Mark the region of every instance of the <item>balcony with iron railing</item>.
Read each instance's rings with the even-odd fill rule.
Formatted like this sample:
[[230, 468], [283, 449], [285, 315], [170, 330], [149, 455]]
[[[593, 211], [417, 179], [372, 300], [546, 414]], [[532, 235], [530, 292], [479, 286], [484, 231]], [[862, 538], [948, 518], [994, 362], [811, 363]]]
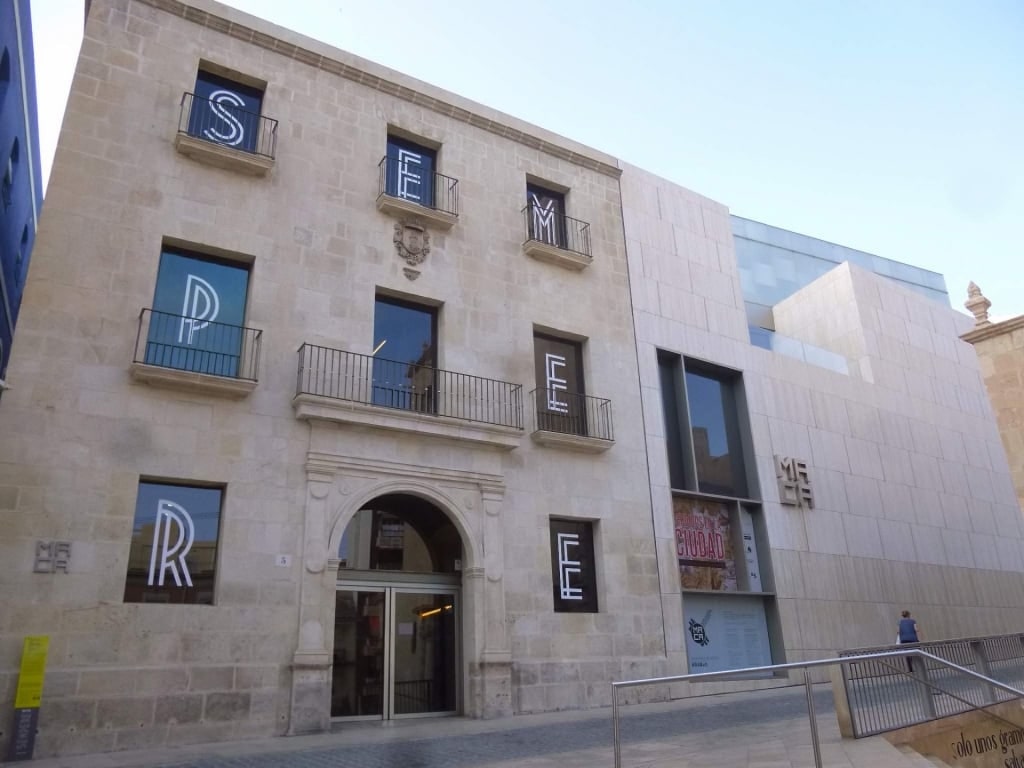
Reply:
[[459, 192], [457, 179], [432, 171], [426, 172], [420, 167], [394, 157], [385, 156], [378, 165], [378, 194], [376, 204], [379, 211], [394, 215], [414, 215], [444, 230], [450, 229], [459, 218]]
[[134, 379], [160, 386], [197, 390], [233, 397], [243, 397], [251, 392], [257, 383], [262, 336], [261, 330], [143, 308], [140, 313], [131, 372]]
[[306, 343], [299, 348], [296, 393], [293, 402], [297, 418], [326, 420], [354, 425], [369, 426], [474, 443], [482, 443], [507, 450], [519, 446], [523, 426], [521, 385], [417, 364], [386, 359]]
[[258, 176], [264, 175], [273, 167], [275, 160], [278, 121], [244, 109], [227, 102], [204, 99], [186, 91], [181, 98], [178, 124], [174, 144], [180, 153], [215, 166]]
[[532, 439], [539, 444], [592, 453], [598, 453], [608, 450], [614, 443], [612, 408], [610, 400], [588, 396], [580, 393], [572, 393], [559, 389], [537, 388], [530, 393], [530, 400], [533, 405]]
[[525, 254], [535, 259], [578, 271], [584, 269], [592, 263], [590, 224], [529, 202], [522, 210], [526, 236], [523, 246]]

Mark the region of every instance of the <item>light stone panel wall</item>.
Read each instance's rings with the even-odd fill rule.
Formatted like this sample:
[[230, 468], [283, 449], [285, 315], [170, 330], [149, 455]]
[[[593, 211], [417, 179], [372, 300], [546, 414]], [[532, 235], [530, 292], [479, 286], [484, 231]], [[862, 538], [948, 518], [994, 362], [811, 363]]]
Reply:
[[[466, 549], [463, 693], [466, 712], [479, 716], [607, 704], [611, 679], [660, 673], [665, 658], [617, 172], [613, 159], [476, 104], [205, 0], [184, 6], [160, 0], [94, 0], [90, 12], [35, 249], [0, 418], [0, 493], [2, 609], [0, 613], [0, 717], [7, 721], [23, 635], [49, 634], [51, 645], [37, 756], [282, 733], [324, 724], [324, 663], [331, 641], [335, 548], [359, 494], [407, 488], [437, 500], [460, 525]], [[297, 420], [292, 407], [299, 344], [310, 342], [360, 353], [371, 352], [374, 293], [379, 288], [440, 303], [440, 367], [534, 387], [532, 331], [536, 325], [584, 337], [587, 393], [612, 399], [616, 445], [601, 455], [538, 447], [527, 436], [510, 452], [412, 434]], [[252, 258], [246, 325], [263, 330], [258, 387], [243, 400], [148, 386], [129, 379], [139, 311], [151, 304], [163, 238]], [[227, 483], [214, 607], [122, 604], [122, 596], [139, 476]], [[276, 164], [266, 179], [254, 179], [182, 157], [172, 147], [182, 93], [192, 90], [200, 59], [267, 81], [263, 112], [279, 121]], [[392, 242], [394, 219], [376, 211], [377, 171], [389, 124], [441, 145], [438, 171], [460, 179], [461, 218], [450, 232], [431, 231], [431, 251], [415, 283], [406, 278]], [[526, 258], [521, 249], [527, 174], [567, 187], [569, 215], [590, 222], [594, 261], [584, 272], [573, 272]], [[601, 613], [581, 616], [553, 613], [548, 519], [552, 514], [596, 520]], [[71, 574], [32, 574], [36, 539], [72, 540]], [[289, 568], [275, 566], [276, 554], [293, 555]], [[706, 290], [733, 290], [722, 281]]]
[[[845, 355], [858, 363], [855, 375], [843, 375], [749, 345], [732, 241], [722, 232], [726, 208], [637, 168], [625, 167], [621, 181], [664, 608], [669, 652], [685, 663], [680, 612], [681, 593], [672, 543], [671, 503], [656, 354], [660, 348], [743, 372], [784, 648], [779, 656], [791, 660], [823, 656], [844, 648], [891, 643], [900, 609], [911, 609], [929, 639], [1016, 631], [1024, 617], [1024, 565], [1021, 520], [1006, 461], [971, 347], [957, 338], [965, 319], [953, 311], [859, 268], [843, 264], [783, 303], [784, 333]], [[813, 482], [816, 508], [807, 511], [779, 504], [773, 458], [775, 454], [807, 460]]]
[[973, 345], [978, 355], [983, 379], [998, 425], [1003, 445], [1006, 453], [1019, 502], [1024, 508], [1024, 315], [994, 323], [982, 322], [963, 335], [963, 339]]

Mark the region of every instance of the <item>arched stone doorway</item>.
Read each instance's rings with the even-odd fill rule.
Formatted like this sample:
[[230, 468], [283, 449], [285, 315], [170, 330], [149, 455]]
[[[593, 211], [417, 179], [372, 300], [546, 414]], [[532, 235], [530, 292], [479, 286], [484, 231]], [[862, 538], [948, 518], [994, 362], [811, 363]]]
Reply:
[[331, 718], [385, 719], [459, 713], [463, 708], [461, 693], [462, 582], [463, 546], [461, 534], [445, 512], [426, 498], [406, 493], [387, 493], [363, 505], [348, 522], [337, 550], [338, 564], [331, 679]]

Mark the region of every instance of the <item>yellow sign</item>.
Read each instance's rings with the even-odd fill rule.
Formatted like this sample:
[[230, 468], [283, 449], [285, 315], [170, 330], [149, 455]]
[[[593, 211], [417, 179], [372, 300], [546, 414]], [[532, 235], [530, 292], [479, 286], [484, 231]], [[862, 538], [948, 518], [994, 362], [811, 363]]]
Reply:
[[16, 690], [15, 709], [32, 708], [40, 708], [49, 640], [49, 636], [27, 636], [24, 641], [18, 685]]

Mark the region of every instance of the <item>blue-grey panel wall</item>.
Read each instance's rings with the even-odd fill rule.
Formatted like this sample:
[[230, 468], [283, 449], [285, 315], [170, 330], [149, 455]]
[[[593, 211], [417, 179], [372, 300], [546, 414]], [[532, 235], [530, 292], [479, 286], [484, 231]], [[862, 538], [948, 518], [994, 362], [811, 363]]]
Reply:
[[736, 216], [731, 216], [732, 226], [743, 295], [748, 307], [748, 316], [752, 324], [760, 325], [756, 316], [765, 308], [773, 306], [843, 262], [847, 261], [904, 285], [948, 306], [949, 300], [944, 278], [941, 274]]
[[[4, 70], [0, 75], [0, 180], [8, 173], [12, 150], [17, 141], [18, 157], [13, 166], [8, 192], [0, 202], [0, 346], [0, 379], [5, 375], [29, 260], [35, 236], [38, 214], [42, 201], [34, 64], [30, 17], [29, 0], [0, 0], [0, 66]], [[6, 51], [7, 67], [1, 64]]]

